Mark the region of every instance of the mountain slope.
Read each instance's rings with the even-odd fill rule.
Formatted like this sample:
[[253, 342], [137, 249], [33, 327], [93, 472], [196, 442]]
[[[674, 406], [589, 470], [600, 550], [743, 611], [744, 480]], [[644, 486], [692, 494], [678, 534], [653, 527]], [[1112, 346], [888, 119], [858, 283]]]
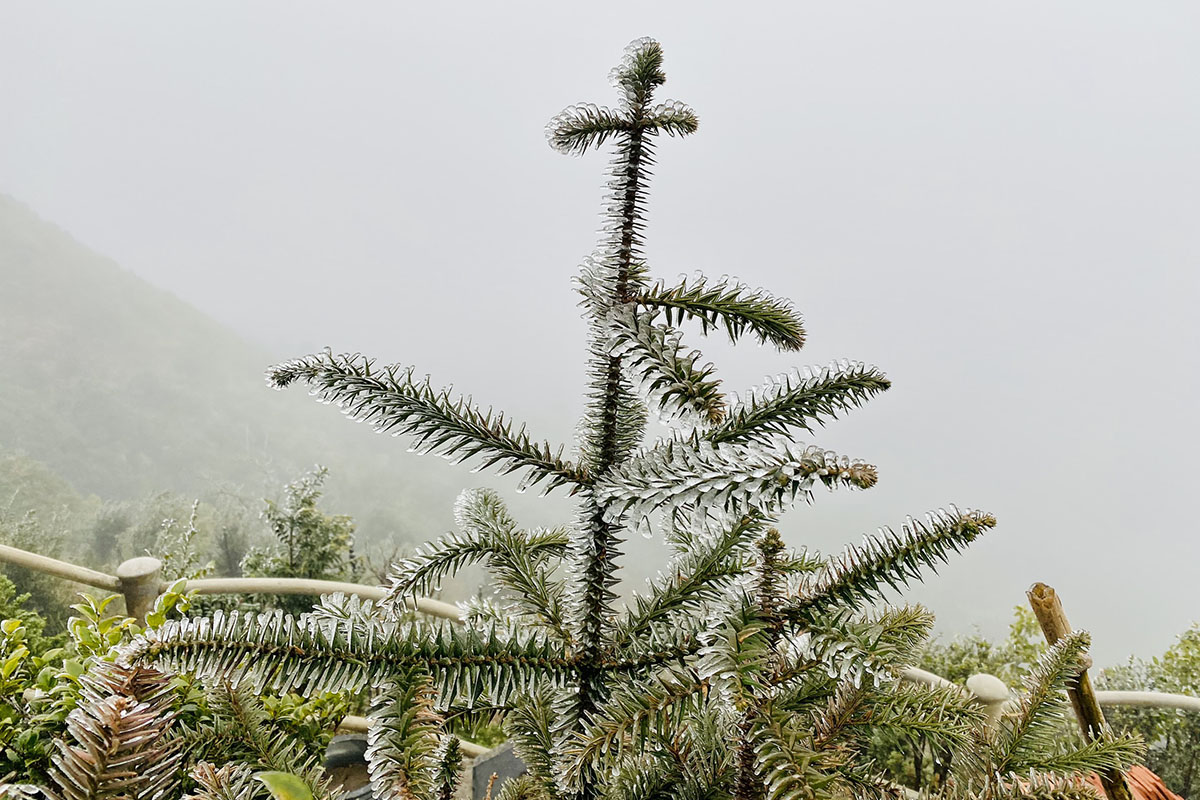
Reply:
[[278, 486], [318, 461], [331, 467], [330, 507], [365, 518], [381, 533], [401, 532], [417, 539], [435, 533], [424, 525], [430, 513], [440, 520], [453, 498], [453, 489], [435, 487], [391, 439], [373, 436], [298, 392], [276, 393], [265, 387], [263, 371], [275, 359], [174, 296], [152, 286], [84, 246], [13, 199], [0, 194], [0, 448], [24, 451], [70, 481], [78, 490], [108, 498], [131, 498], [166, 489], [192, 494], [215, 485], [233, 485], [248, 493], [274, 493]]

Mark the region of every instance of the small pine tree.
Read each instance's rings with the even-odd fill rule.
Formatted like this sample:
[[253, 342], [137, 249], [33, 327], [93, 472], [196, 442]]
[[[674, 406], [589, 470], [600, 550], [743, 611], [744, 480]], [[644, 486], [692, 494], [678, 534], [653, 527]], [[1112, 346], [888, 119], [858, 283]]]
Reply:
[[[522, 485], [565, 490], [578, 501], [576, 519], [559, 527], [527, 530], [514, 519], [494, 491], [467, 490], [455, 508], [459, 530], [396, 566], [389, 600], [380, 606], [334, 595], [306, 616], [233, 614], [169, 622], [128, 648], [128, 659], [224, 675], [280, 690], [368, 692], [373, 696], [368, 756], [374, 788], [382, 798], [447, 797], [444, 731], [469, 720], [500, 717], [532, 777], [504, 785], [500, 798], [647, 800], [654, 798], [736, 798], [740, 800], [897, 796], [899, 790], [863, 754], [875, 731], [912, 733], [988, 766], [988, 796], [1017, 796], [1035, 759], [1012, 756], [1028, 738], [1019, 731], [990, 749], [977, 712], [959, 694], [900, 683], [898, 670], [914, 662], [933, 622], [924, 608], [877, 606], [887, 588], [898, 589], [995, 526], [990, 514], [952, 509], [887, 530], [831, 559], [785, 548], [773, 522], [795, 500], [810, 500], [818, 487], [864, 489], [876, 484], [875, 467], [797, 440], [890, 387], [887, 377], [871, 366], [846, 362], [795, 372], [737, 397], [723, 394], [714, 367], [682, 342], [681, 322], [794, 351], [804, 344], [803, 323], [791, 304], [731, 280], [690, 279], [673, 285], [651, 279], [643, 254], [647, 186], [658, 140], [695, 133], [698, 117], [684, 103], [653, 100], [664, 78], [660, 45], [645, 38], [632, 44], [611, 76], [620, 100], [615, 108], [575, 105], [551, 120], [547, 135], [554, 149], [576, 156], [610, 143], [614, 147], [602, 244], [584, 263], [577, 284], [588, 321], [588, 395], [575, 454], [535, 439], [525, 426], [434, 386], [411, 368], [379, 365], [359, 355], [317, 354], [279, 365], [268, 376], [280, 388], [299, 383], [379, 430], [412, 437], [416, 450], [524, 475]], [[406, 600], [472, 562], [489, 569], [496, 594], [467, 608], [466, 624], [406, 619]], [[648, 590], [622, 606], [616, 593], [622, 544], [637, 529], [657, 531], [675, 550], [670, 565]], [[1055, 775], [1121, 760], [1111, 748], [1084, 758], [1065, 750], [1049, 766]], [[671, 435], [649, 444], [643, 441], [650, 409], [674, 427]], [[1076, 785], [1038, 779], [1040, 797], [1078, 797]], [[1040, 725], [1044, 691], [1021, 718]], [[1051, 666], [1047, 692], [1060, 688], [1062, 671]]]
[[[326, 514], [317, 506], [328, 471], [323, 467], [318, 467], [285, 487], [286, 497], [282, 503], [266, 500], [262, 516], [275, 540], [269, 547], [252, 549], [242, 561], [242, 573], [248, 577], [304, 578], [323, 580], [353, 581], [359, 577], [360, 567], [354, 555], [354, 523], [349, 516]], [[292, 613], [302, 613], [312, 607], [311, 599], [301, 596], [264, 598], [269, 603]]]

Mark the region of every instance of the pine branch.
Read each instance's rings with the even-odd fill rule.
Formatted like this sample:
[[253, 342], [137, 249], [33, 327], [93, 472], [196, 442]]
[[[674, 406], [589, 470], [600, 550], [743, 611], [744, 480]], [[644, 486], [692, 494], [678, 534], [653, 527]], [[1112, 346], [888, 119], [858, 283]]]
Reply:
[[43, 788], [29, 784], [20, 784], [0, 783], [0, 800], [57, 800], [51, 796], [48, 796]]
[[856, 683], [876, 679], [892, 680], [899, 667], [912, 663], [920, 648], [927, 640], [933, 625], [933, 615], [924, 608], [914, 606], [883, 609], [875, 615], [857, 619], [849, 619], [845, 612], [809, 622], [801, 634], [788, 638], [788, 655], [773, 677], [776, 683], [785, 683], [799, 677], [802, 681], [815, 670], [839, 681], [849, 680]]
[[613, 136], [630, 131], [633, 127], [629, 120], [618, 112], [591, 104], [578, 104], [568, 107], [550, 120], [545, 129], [547, 139], [553, 149], [566, 155], [581, 156], [591, 149], [598, 149]]
[[751, 598], [743, 596], [738, 607], [703, 634], [703, 645], [699, 651], [696, 666], [699, 676], [710, 683], [717, 692], [719, 698], [740, 714], [760, 698], [770, 693], [775, 683], [772, 667], [775, 659], [772, 644], [774, 627], [772, 621], [763, 618]]
[[[209, 711], [213, 718], [213, 726], [200, 729], [184, 739], [187, 749], [202, 748], [206, 758], [247, 762], [263, 770], [293, 773], [318, 793], [329, 789], [322, 767], [323, 751], [307, 750], [304, 742], [273, 725], [261, 700], [245, 682], [237, 683], [222, 677], [208, 691]], [[212, 746], [221, 739], [227, 739], [223, 750]]]
[[1084, 658], [1091, 639], [1087, 633], [1079, 631], [1062, 638], [1044, 653], [1025, 680], [1026, 690], [1019, 700], [1015, 714], [1003, 720], [992, 751], [993, 770], [1002, 773], [1023, 774], [1031, 770], [1067, 776], [1078, 773], [1109, 770], [1124, 770], [1144, 754], [1144, 745], [1136, 736], [1118, 736], [1107, 730], [1097, 739], [1080, 746], [1062, 747], [1060, 725], [1066, 705], [1065, 691], [1084, 668]]
[[[662, 667], [672, 665], [682, 666], [703, 648], [702, 638], [705, 632], [702, 626], [704, 618], [687, 618], [673, 621], [669, 620], [656, 622], [647, 627], [637, 639], [625, 642], [618, 641], [604, 650], [599, 662], [606, 670], [616, 673], [644, 674]], [[613, 638], [621, 636], [619, 630]]]
[[720, 597], [730, 581], [746, 572], [750, 563], [736, 557], [750, 547], [761, 524], [759, 515], [745, 515], [735, 521], [716, 536], [699, 544], [691, 551], [675, 559], [668, 574], [651, 583], [650, 592], [644, 596], [635, 594], [631, 605], [618, 625], [617, 642], [632, 642], [647, 633], [651, 626], [677, 616], [694, 616], [700, 613], [704, 606]]
[[818, 755], [809, 747], [806, 734], [796, 727], [793, 720], [782, 714], [770, 710], [750, 716], [747, 733], [754, 752], [756, 769], [765, 785], [766, 800], [790, 800], [812, 797], [830, 784], [833, 777], [821, 774], [814, 763]]
[[1075, 747], [1061, 749], [1057, 752], [1048, 752], [1021, 747], [1009, 762], [1009, 770], [1015, 774], [1023, 774], [1031, 770], [1066, 777], [1103, 772], [1111, 770], [1124, 771], [1144, 757], [1146, 752], [1145, 745], [1139, 735], [1127, 733], [1118, 735], [1108, 731], [1099, 738]]
[[857, 737], [859, 746], [864, 746], [876, 731], [889, 731], [911, 738], [917, 738], [938, 750], [954, 753], [961, 762], [972, 757], [971, 746], [975, 734], [985, 723], [983, 713], [959, 689], [946, 687], [933, 688], [906, 683], [897, 683], [873, 694], [870, 715], [852, 720], [848, 733]]
[[705, 434], [705, 438], [717, 444], [733, 443], [738, 444], [769, 443], [777, 438], [794, 436], [796, 428], [811, 432], [813, 423], [823, 424], [824, 418], [835, 419], [839, 413], [860, 406], [873, 396], [890, 388], [890, 382], [876, 369], [857, 363], [847, 363], [816, 370], [807, 369], [785, 375], [750, 393], [731, 407], [724, 422]]
[[701, 276], [669, 288], [661, 283], [635, 297], [636, 302], [647, 307], [665, 309], [669, 323], [677, 324], [686, 318], [698, 320], [705, 332], [718, 327], [723, 328], [734, 343], [747, 333], [754, 335], [761, 343], [773, 345], [783, 351], [800, 350], [805, 340], [803, 322], [790, 303], [772, 297], [762, 290], [751, 289], [739, 283], [724, 279], [711, 284]]
[[1025, 691], [1019, 699], [1015, 714], [1003, 719], [995, 740], [993, 771], [1003, 774], [1012, 771], [1010, 765], [1019, 759], [1022, 753], [1031, 754], [1057, 750], [1059, 731], [1058, 725], [1067, 702], [1065, 693], [1069, 685], [1084, 668], [1083, 659], [1090, 644], [1090, 637], [1086, 632], [1077, 631], [1061, 639], [1044, 652], [1025, 679]]
[[660, 44], [651, 38], [643, 37], [632, 42], [625, 48], [621, 62], [610, 73], [610, 80], [615, 87], [623, 92], [623, 99], [625, 108], [641, 112], [648, 104], [655, 88], [665, 82], [666, 77], [663, 71], [663, 52]]
[[546, 564], [548, 558], [565, 556], [569, 533], [564, 529], [538, 530], [528, 533], [518, 530], [515, 522], [496, 493], [485, 489], [469, 489], [460, 494], [455, 507], [455, 517], [461, 533], [452, 533], [399, 562], [392, 573], [388, 604], [397, 608], [407, 596], [436, 592], [444, 578], [471, 563], [484, 562], [497, 585], [509, 593], [509, 598], [521, 612], [537, 618], [563, 641], [569, 638], [563, 614], [563, 586], [549, 577], [553, 567]]
[[218, 768], [211, 763], [201, 761], [192, 768], [190, 775], [199, 788], [184, 800], [257, 800], [270, 797], [262, 783], [255, 779], [253, 772], [241, 764], [226, 764]]
[[547, 796], [555, 799], [560, 797], [558, 778], [564, 771], [555, 759], [556, 743], [554, 734], [555, 716], [553, 699], [546, 687], [539, 687], [527, 698], [517, 704], [504, 720], [504, 731], [513, 745], [514, 752], [526, 765], [530, 773], [541, 785]]
[[672, 763], [660, 753], [644, 753], [621, 759], [604, 786], [604, 796], [606, 800], [664, 800], [668, 798], [678, 798], [682, 800], [701, 800], [680, 787], [681, 780], [687, 780], [679, 771], [677, 764]]
[[920, 580], [922, 568], [936, 569], [938, 563], [945, 563], [950, 552], [958, 552], [984, 532], [995, 526], [995, 517], [976, 511], [962, 512], [953, 508], [928, 515], [924, 523], [910, 518], [899, 534], [884, 527], [876, 537], [866, 539], [862, 545], [848, 548], [805, 585], [801, 598], [786, 605], [781, 613], [792, 622], [806, 623], [826, 610], [838, 607], [855, 609], [882, 597], [885, 585], [898, 591], [912, 580]]
[[734, 445], [715, 447], [705, 442], [689, 442], [674, 440], [657, 446], [643, 454], [613, 468], [596, 487], [597, 495], [611, 519], [624, 513], [644, 517], [655, 511], [667, 511], [683, 505], [714, 506], [734, 514], [755, 511], [769, 514], [799, 496], [808, 499], [815, 484], [819, 482], [831, 488], [836, 485], [867, 488], [875, 484], [877, 475], [874, 467], [813, 447], [798, 451], [782, 445], [777, 452], [765, 453]]
[[495, 800], [547, 800], [547, 795], [543, 787], [534, 779], [527, 775], [521, 775], [505, 781]]
[[697, 351], [685, 349], [678, 331], [654, 324], [652, 315], [638, 313], [628, 304], [610, 314], [610, 356], [621, 359], [622, 365], [642, 392], [670, 419], [695, 420], [708, 425], [719, 423], [724, 417], [725, 400], [720, 391], [720, 382], [713, 377], [715, 370], [712, 364], [697, 364], [702, 355]]
[[1103, 795], [1079, 777], [1065, 778], [1035, 774], [1025, 776], [1009, 776], [999, 780], [994, 776], [967, 786], [952, 788], [951, 797], [963, 800], [976, 800], [981, 797], [990, 800], [1104, 800]]
[[861, 723], [864, 713], [864, 706], [868, 698], [864, 688], [850, 680], [843, 680], [836, 687], [835, 691], [815, 713], [812, 723], [812, 750], [819, 752], [838, 747], [848, 738], [854, 726]]
[[270, 686], [278, 691], [321, 692], [355, 692], [382, 685], [418, 666], [434, 675], [440, 702], [448, 706], [490, 702], [499, 706], [538, 683], [561, 684], [577, 662], [536, 631], [494, 628], [483, 632], [451, 626], [312, 616], [294, 619], [279, 612], [257, 616], [235, 612], [226, 615], [219, 611], [210, 618], [171, 620], [156, 630], [145, 632], [122, 650], [123, 660], [164, 665], [179, 671], [249, 680], [258, 694]]
[[526, 469], [523, 484], [529, 487], [546, 480], [546, 492], [564, 484], [576, 487], [589, 481], [587, 475], [562, 458], [562, 448], [553, 453], [548, 443], [534, 443], [523, 426], [517, 429], [500, 413], [477, 408], [469, 398], [451, 396], [449, 390], [434, 390], [428, 379], [416, 380], [412, 369], [393, 365], [375, 369], [374, 361], [358, 355], [335, 355], [327, 351], [280, 364], [268, 370], [269, 383], [280, 389], [300, 381], [309, 385], [313, 394], [327, 402], [337, 403], [349, 418], [372, 423], [377, 431], [414, 436], [416, 452], [442, 455], [457, 463], [479, 456], [483, 467], [495, 466], [504, 474]]
[[83, 700], [68, 715], [66, 727], [67, 739], [55, 741], [59, 751], [53, 756], [49, 772], [62, 800], [154, 800], [168, 793], [177, 783], [181, 751], [165, 738], [174, 720], [174, 698], [167, 675], [142, 667], [127, 667], [101, 662], [84, 682]]
[[682, 137], [697, 132], [699, 123], [698, 118], [693, 109], [681, 102], [669, 100], [658, 104], [649, 110], [641, 124], [649, 130], [655, 133], [664, 133], [674, 137]]
[[590, 768], [602, 773], [612, 770], [617, 760], [628, 754], [636, 755], [645, 748], [651, 747], [682, 725], [690, 712], [706, 699], [708, 684], [691, 671], [668, 670], [646, 678], [620, 684], [587, 720], [583, 731], [578, 734], [569, 752], [571, 758], [567, 782], [577, 784], [583, 769]]
[[588, 406], [578, 432], [580, 460], [587, 475], [600, 475], [613, 464], [624, 460], [643, 443], [647, 420], [647, 408], [633, 388], [622, 367], [620, 360], [608, 356], [606, 331], [596, 331], [588, 369]]
[[397, 683], [387, 685], [373, 703], [368, 731], [368, 745], [366, 753], [372, 789], [382, 800], [435, 800], [437, 796], [437, 752], [439, 744], [437, 729], [440, 719], [432, 707], [433, 691], [424, 676], [412, 671], [398, 677]]

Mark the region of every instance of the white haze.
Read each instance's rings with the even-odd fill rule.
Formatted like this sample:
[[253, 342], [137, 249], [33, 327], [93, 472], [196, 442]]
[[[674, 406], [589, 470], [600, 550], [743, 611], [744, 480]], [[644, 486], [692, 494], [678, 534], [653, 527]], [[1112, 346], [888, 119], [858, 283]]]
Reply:
[[733, 389], [793, 366], [847, 357], [881, 365], [896, 382], [892, 391], [823, 432], [820, 443], [880, 465], [881, 485], [868, 493], [823, 496], [785, 518], [788, 538], [830, 551], [874, 528], [950, 502], [995, 512], [999, 530], [911, 594], [937, 611], [943, 630], [999, 633], [1029, 584], [1040, 579], [1060, 589], [1073, 624], [1092, 629], [1100, 662], [1159, 651], [1200, 614], [1195, 530], [1198, 258], [1200, 254], [1200, 6], [1191, 2], [1087, 2], [617, 3], [23, 3], [7, 0], [0, 7], [0, 187], [91, 246], [286, 358], [328, 345], [411, 364], [529, 422], [539, 436], [569, 438], [581, 407], [583, 328], [568, 281], [594, 243], [605, 156], [566, 160], [544, 144], [542, 125], [568, 103], [613, 101], [605, 76], [628, 40], [649, 34], [664, 43], [669, 81], [661, 94], [692, 104], [702, 121], [696, 137], [663, 141], [652, 194], [649, 261], [657, 274], [728, 273], [794, 299], [808, 321], [811, 345], [799, 359], [713, 340], [703, 345]]

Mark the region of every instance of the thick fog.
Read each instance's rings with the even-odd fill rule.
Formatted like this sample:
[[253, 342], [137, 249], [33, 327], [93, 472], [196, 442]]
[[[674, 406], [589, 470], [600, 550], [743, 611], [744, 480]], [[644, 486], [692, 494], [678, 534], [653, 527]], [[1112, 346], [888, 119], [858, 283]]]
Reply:
[[407, 364], [528, 422], [535, 435], [568, 442], [582, 405], [584, 329], [569, 280], [594, 243], [606, 156], [565, 159], [546, 146], [542, 126], [566, 104], [615, 100], [605, 77], [629, 40], [649, 34], [664, 43], [668, 81], [661, 94], [693, 105], [702, 120], [697, 136], [662, 142], [651, 197], [648, 261], [655, 274], [730, 274], [794, 300], [808, 322], [810, 346], [797, 357], [693, 335], [733, 390], [794, 366], [850, 357], [882, 367], [894, 389], [818, 434], [820, 444], [879, 464], [880, 486], [866, 493], [822, 494], [783, 520], [789, 541], [832, 551], [881, 525], [951, 503], [993, 511], [999, 529], [910, 594], [937, 612], [942, 630], [999, 633], [1029, 584], [1042, 579], [1059, 589], [1073, 624], [1093, 630], [1098, 661], [1159, 652], [1200, 613], [1195, 525], [1200, 269], [1200, 5], [1182, 2], [919, 2], [727, 4], [675, 3], [4, 3], [0, 9], [0, 188], [98, 251], [285, 358], [328, 346]]

